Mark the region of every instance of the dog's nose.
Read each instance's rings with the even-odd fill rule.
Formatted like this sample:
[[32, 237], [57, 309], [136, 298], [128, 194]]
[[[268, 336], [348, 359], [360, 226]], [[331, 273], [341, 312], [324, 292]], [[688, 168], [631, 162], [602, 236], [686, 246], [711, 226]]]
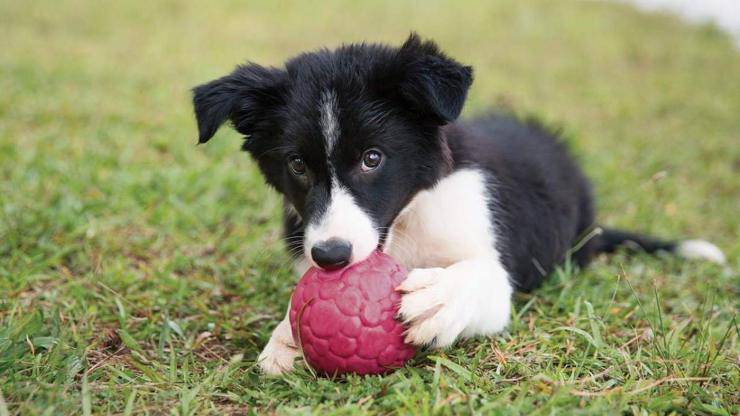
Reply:
[[349, 264], [352, 253], [352, 245], [348, 241], [340, 239], [333, 238], [328, 240], [317, 242], [311, 249], [311, 255], [316, 264], [322, 268], [331, 270], [341, 268]]

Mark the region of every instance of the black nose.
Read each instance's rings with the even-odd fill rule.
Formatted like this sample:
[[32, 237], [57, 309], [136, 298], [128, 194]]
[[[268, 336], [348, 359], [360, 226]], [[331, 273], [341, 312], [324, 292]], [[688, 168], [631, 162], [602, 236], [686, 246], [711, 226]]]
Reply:
[[311, 250], [311, 255], [314, 261], [322, 268], [331, 270], [341, 268], [349, 264], [350, 258], [352, 254], [352, 245], [348, 241], [334, 238], [319, 242], [314, 245]]

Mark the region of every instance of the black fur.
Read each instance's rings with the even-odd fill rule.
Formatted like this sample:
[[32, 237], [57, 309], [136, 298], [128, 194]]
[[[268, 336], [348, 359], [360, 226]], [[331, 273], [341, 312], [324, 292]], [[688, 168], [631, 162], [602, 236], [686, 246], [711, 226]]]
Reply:
[[[194, 105], [202, 142], [209, 140], [219, 125], [229, 119], [237, 130], [247, 136], [243, 147], [256, 159], [268, 183], [286, 196], [304, 222], [321, 214], [329, 198], [330, 172], [320, 125], [318, 104], [324, 91], [333, 90], [341, 107], [339, 114], [343, 137], [330, 156], [341, 182], [351, 190], [356, 200], [370, 213], [380, 228], [389, 226], [397, 214], [416, 192], [432, 186], [449, 166], [446, 145], [440, 140], [439, 126], [457, 117], [473, 78], [471, 68], [460, 65], [442, 54], [432, 42], [424, 42], [412, 35], [400, 48], [361, 44], [344, 46], [335, 51], [323, 50], [298, 56], [288, 61], [285, 70], [268, 69], [252, 64], [238, 67], [232, 74], [194, 89]], [[350, 169], [367, 147], [378, 147], [387, 155], [384, 168], [370, 178]], [[295, 180], [286, 168], [286, 160], [293, 155], [303, 155], [311, 174], [304, 180]]]
[[[461, 112], [472, 78], [472, 69], [445, 56], [434, 43], [413, 35], [399, 49], [375, 44], [356, 44], [299, 55], [286, 63], [285, 69], [266, 68], [253, 64], [237, 67], [234, 73], [194, 89], [194, 103], [201, 143], [210, 139], [222, 123], [230, 119], [235, 129], [246, 136], [243, 148], [255, 158], [268, 182], [286, 197], [285, 234], [292, 252], [302, 249], [295, 239], [302, 235], [305, 224], [323, 212], [330, 197], [330, 177], [334, 174], [381, 229], [391, 226], [398, 213], [420, 190], [427, 189], [450, 172], [470, 165], [483, 169], [488, 176], [492, 215], [499, 236], [497, 248], [518, 290], [534, 289], [595, 225], [591, 186], [556, 135], [539, 124], [499, 113], [463, 122], [453, 122]], [[610, 251], [629, 240], [646, 250], [673, 249], [673, 245], [637, 235], [609, 230], [583, 243], [573, 257], [582, 266], [596, 253]], [[321, 130], [318, 103], [326, 90], [335, 92], [342, 136], [329, 156]], [[360, 174], [356, 166], [363, 151], [371, 147], [381, 149], [386, 156], [377, 174]], [[299, 179], [288, 170], [286, 160], [300, 154], [309, 170]]]
[[498, 250], [503, 256], [504, 264], [514, 277], [517, 287], [522, 290], [531, 290], [564, 259], [567, 252], [594, 223], [594, 212], [590, 185], [563, 145], [555, 135], [533, 122], [523, 122], [512, 116], [496, 114], [450, 126], [446, 130], [456, 166], [471, 165], [487, 167], [491, 173], [489, 188], [496, 205], [491, 207], [500, 238]]

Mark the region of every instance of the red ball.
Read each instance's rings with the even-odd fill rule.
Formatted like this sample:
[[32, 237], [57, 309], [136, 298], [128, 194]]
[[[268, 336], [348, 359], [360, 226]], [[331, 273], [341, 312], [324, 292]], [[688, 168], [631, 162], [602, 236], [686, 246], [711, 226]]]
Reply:
[[401, 296], [394, 290], [407, 276], [406, 269], [387, 255], [377, 251], [364, 261], [343, 269], [331, 271], [310, 268], [299, 281], [292, 297], [289, 315], [294, 339], [301, 347], [306, 362], [314, 369], [328, 375], [349, 373], [366, 374], [377, 374], [386, 373], [400, 367], [415, 354], [415, 347], [404, 343], [403, 335], [404, 327], [395, 319]]

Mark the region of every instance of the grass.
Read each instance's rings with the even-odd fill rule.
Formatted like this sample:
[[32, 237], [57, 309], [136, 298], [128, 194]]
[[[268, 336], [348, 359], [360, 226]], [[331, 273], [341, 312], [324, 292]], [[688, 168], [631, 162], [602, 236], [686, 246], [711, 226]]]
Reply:
[[[643, 15], [622, 4], [554, 1], [440, 2], [308, 3], [261, 2], [18, 2], [0, 1], [0, 336], [0, 414], [221, 414], [225, 413], [572, 414], [740, 414], [738, 329], [740, 202], [740, 55], [729, 39], [710, 26], [690, 27], [667, 15]], [[584, 272], [562, 267], [538, 292], [517, 296], [511, 329], [501, 336], [464, 341], [448, 351], [424, 351], [408, 367], [386, 377], [316, 379], [304, 368], [280, 379], [264, 379], [255, 368], [254, 360], [283, 312], [294, 278], [279, 240], [280, 198], [264, 186], [253, 163], [239, 149], [239, 136], [225, 129], [207, 146], [195, 146], [196, 132], [189, 101], [189, 87], [223, 74], [245, 59], [277, 65], [296, 52], [358, 39], [401, 42], [411, 29], [438, 40], [452, 55], [475, 66], [478, 74], [465, 114], [480, 113], [493, 104], [504, 104], [561, 124], [596, 188], [602, 222], [665, 236], [707, 236], [726, 250], [730, 267], [644, 256], [600, 258]]]

